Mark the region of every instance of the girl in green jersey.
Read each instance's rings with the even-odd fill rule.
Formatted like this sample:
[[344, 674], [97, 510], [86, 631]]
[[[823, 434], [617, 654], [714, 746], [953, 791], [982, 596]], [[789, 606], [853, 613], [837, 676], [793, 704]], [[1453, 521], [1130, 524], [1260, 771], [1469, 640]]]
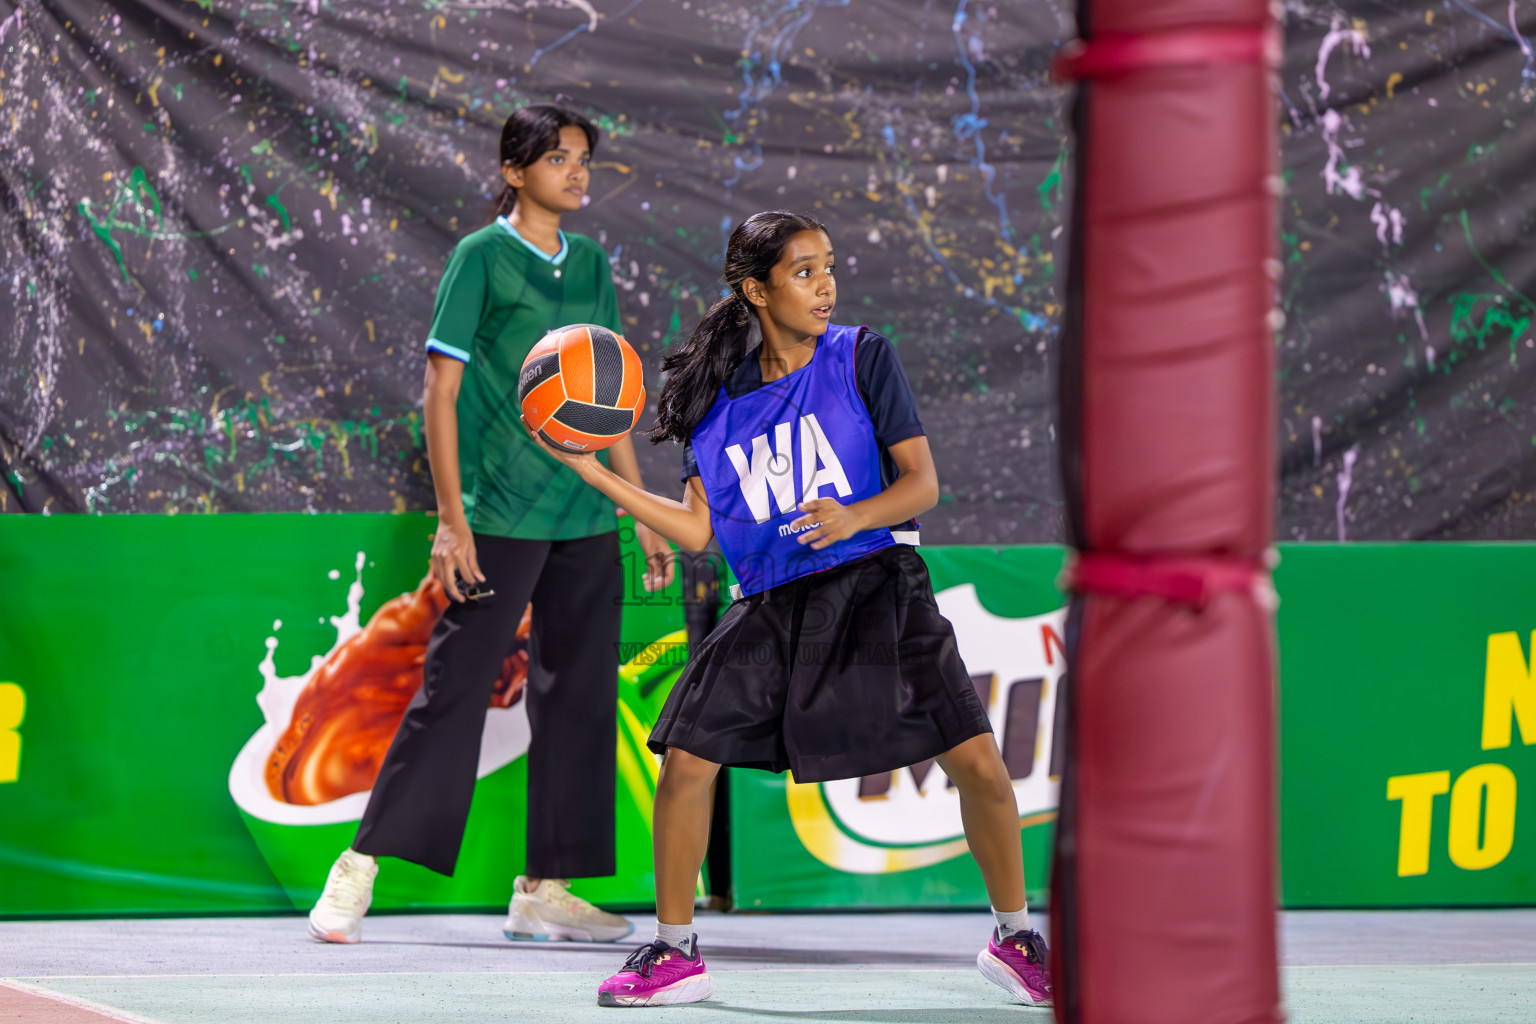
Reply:
[[[595, 241], [561, 230], [561, 218], [584, 207], [597, 129], [579, 113], [533, 104], [509, 117], [500, 138], [504, 190], [495, 221], [458, 242], [440, 284], [427, 351], [424, 418], [439, 515], [431, 566], [451, 601], [427, 646], [423, 685], [407, 711], [378, 775], [355, 840], [336, 862], [309, 921], [312, 936], [330, 942], [357, 942], [380, 856], [401, 857], [448, 875], [454, 869], [468, 816], [487, 707], [503, 662], [512, 652], [524, 608], [533, 603], [526, 698], [532, 736], [528, 754], [527, 877], [517, 877], [505, 931], [508, 937], [615, 941], [632, 930], [626, 919], [599, 910], [569, 892], [565, 879], [614, 873], [617, 674], [623, 582], [614, 504], [531, 440], [521, 425], [516, 383], [525, 355], [545, 333], [570, 324], [591, 322], [619, 333], [621, 324], [607, 255]], [[639, 523], [636, 532], [648, 558], [644, 586], [656, 590], [672, 580], [671, 547]], [[628, 437], [599, 455], [619, 476], [643, 487], [633, 444]]]

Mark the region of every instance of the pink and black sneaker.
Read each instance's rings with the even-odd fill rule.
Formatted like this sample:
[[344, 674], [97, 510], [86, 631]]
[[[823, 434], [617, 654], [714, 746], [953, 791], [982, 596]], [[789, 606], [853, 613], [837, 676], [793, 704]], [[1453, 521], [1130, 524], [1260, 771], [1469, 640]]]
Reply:
[[698, 949], [696, 935], [692, 942], [694, 950], [691, 958], [678, 948], [659, 940], [638, 948], [626, 961], [622, 970], [600, 985], [598, 999], [599, 1006], [621, 1007], [673, 1005], [697, 1002], [709, 998], [713, 993], [713, 983]]
[[977, 964], [983, 976], [1006, 990], [1018, 1001], [1031, 1006], [1052, 1006], [1052, 992], [1047, 963], [1048, 951], [1043, 937], [1033, 930], [1016, 933], [1001, 940], [994, 929], [988, 948], [978, 955]]

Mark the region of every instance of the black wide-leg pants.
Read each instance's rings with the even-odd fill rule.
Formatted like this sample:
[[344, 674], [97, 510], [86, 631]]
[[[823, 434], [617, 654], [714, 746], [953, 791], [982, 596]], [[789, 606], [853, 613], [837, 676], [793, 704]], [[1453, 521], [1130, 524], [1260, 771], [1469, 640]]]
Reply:
[[453, 874], [470, 809], [485, 717], [502, 662], [512, 651], [524, 608], [532, 601], [529, 673], [524, 695], [530, 720], [526, 874], [532, 877], [573, 878], [611, 875], [616, 871], [615, 832], [617, 680], [623, 577], [617, 533], [548, 542], [475, 535], [478, 564], [494, 597], [451, 604], [435, 628], [425, 656], [423, 685], [409, 706], [385, 758], [352, 847], [361, 854], [403, 858], [445, 875]]

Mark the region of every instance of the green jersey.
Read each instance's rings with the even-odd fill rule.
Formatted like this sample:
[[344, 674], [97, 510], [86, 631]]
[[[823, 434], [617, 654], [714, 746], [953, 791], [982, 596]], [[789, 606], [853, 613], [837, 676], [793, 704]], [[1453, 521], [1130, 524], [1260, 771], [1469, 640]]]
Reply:
[[[561, 232], [561, 250], [552, 257], [523, 239], [505, 217], [463, 238], [452, 252], [439, 289], [427, 349], [466, 363], [457, 405], [459, 460], [465, 512], [472, 532], [510, 538], [566, 541], [616, 530], [614, 503], [536, 445], [521, 426], [517, 387], [523, 361], [533, 345], [552, 329], [588, 322], [619, 332], [621, 325], [607, 255], [591, 238]], [[607, 450], [597, 455], [607, 465]]]

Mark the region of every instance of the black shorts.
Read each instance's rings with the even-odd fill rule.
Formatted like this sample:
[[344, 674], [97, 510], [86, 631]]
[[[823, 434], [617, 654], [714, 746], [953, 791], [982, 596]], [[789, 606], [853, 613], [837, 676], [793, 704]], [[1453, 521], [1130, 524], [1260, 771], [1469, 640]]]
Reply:
[[811, 574], [734, 602], [680, 675], [648, 740], [650, 750], [662, 754], [669, 745], [722, 765], [792, 772], [797, 782], [821, 782], [893, 771], [931, 758], [991, 729], [987, 713], [960, 658], [952, 626], [939, 612], [925, 563], [910, 545], [896, 544], [823, 572]]

